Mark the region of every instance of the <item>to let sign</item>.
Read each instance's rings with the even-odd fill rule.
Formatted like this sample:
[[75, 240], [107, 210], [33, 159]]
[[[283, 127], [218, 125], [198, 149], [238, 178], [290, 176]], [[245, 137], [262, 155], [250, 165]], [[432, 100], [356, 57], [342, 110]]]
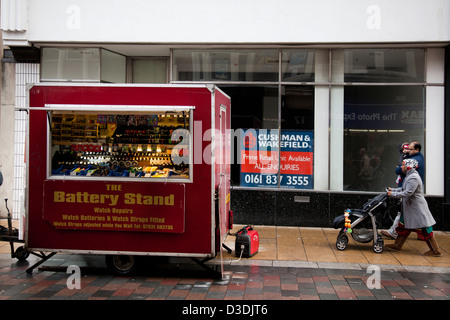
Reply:
[[313, 189], [313, 164], [314, 136], [312, 131], [282, 130], [280, 135], [279, 130], [249, 129], [245, 134], [241, 140], [241, 186], [258, 187], [273, 187], [303, 189]]

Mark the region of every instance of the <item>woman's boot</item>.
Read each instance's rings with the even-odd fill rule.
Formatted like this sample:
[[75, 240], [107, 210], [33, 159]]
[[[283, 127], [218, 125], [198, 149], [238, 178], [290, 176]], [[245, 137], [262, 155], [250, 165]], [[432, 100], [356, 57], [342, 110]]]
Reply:
[[396, 251], [401, 251], [402, 247], [404, 244], [408, 236], [401, 235], [399, 234], [396, 239], [394, 243], [393, 244], [389, 244], [385, 245], [385, 247], [391, 250]]
[[438, 257], [443, 255], [442, 254], [439, 249], [439, 247], [435, 238], [436, 237], [432, 237], [431, 239], [425, 240], [430, 250], [424, 253], [425, 256], [434, 256]]

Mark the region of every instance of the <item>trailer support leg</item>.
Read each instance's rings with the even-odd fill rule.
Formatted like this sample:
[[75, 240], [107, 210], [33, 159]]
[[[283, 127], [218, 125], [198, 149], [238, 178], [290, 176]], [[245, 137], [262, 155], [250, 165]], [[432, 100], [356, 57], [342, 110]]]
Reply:
[[37, 267], [52, 257], [57, 253], [55, 252], [51, 252], [51, 253], [47, 255], [41, 251], [40, 254], [33, 252], [29, 252], [32, 254], [41, 258], [42, 259], [25, 271], [30, 274], [31, 274], [36, 267]]
[[221, 277], [221, 273], [213, 268], [205, 264], [208, 261], [212, 259], [213, 258], [206, 258], [202, 260], [200, 260], [196, 258], [191, 258], [191, 260], [192, 260], [204, 269], [209, 272], [215, 277]]
[[15, 258], [15, 256], [14, 251], [15, 253], [14, 247], [14, 243], [15, 242], [11, 241], [10, 242], [11, 258]]
[[222, 247], [227, 250], [227, 251], [230, 255], [232, 253], [232, 249], [228, 247], [228, 246], [223, 243], [222, 242]]

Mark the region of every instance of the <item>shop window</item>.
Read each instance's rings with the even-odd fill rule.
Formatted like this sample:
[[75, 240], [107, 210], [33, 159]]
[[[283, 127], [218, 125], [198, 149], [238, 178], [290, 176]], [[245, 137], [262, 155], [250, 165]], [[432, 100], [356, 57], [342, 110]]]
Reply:
[[424, 56], [425, 54], [423, 49], [350, 49], [345, 51], [345, 61], [344, 82], [370, 82], [391, 83], [395, 82], [402, 83], [424, 83]]
[[109, 82], [124, 83], [126, 79], [126, 57], [100, 48], [43, 48], [41, 60], [41, 81], [69, 81], [92, 82]]
[[41, 76], [41, 81], [59, 81], [63, 80], [84, 81], [100, 81], [100, 52], [98, 48], [43, 48], [42, 51]]
[[278, 90], [277, 86], [249, 86], [221, 85], [220, 89], [230, 96], [232, 103], [231, 127], [234, 133], [232, 146], [233, 148], [231, 163], [231, 179], [234, 185], [239, 185], [241, 172], [240, 157], [241, 156], [240, 133], [249, 129], [264, 129], [269, 130], [278, 128]]
[[424, 138], [424, 86], [347, 86], [344, 90], [344, 190], [383, 191], [386, 186], [396, 186], [397, 177], [395, 170], [400, 161], [400, 147], [402, 143], [407, 142], [417, 141], [423, 144]]
[[314, 130], [314, 86], [282, 86], [281, 99], [281, 129], [300, 130]]
[[[373, 49], [360, 49], [310, 50], [306, 49], [250, 50], [172, 50], [172, 81], [214, 82], [232, 98], [232, 126], [233, 130], [252, 130], [254, 136], [243, 142], [235, 140], [232, 164], [232, 180], [233, 184], [248, 187], [297, 188], [313, 188], [316, 181], [317, 188], [335, 190], [381, 191], [386, 186], [395, 185], [395, 168], [399, 153], [397, 148], [402, 142], [424, 141], [424, 114], [425, 50], [413, 48]], [[250, 171], [240, 163], [243, 148], [259, 143], [263, 136], [276, 138], [279, 148], [273, 148], [271, 143], [265, 144], [270, 148], [258, 154], [270, 159], [277, 155], [277, 163], [266, 163], [266, 167], [279, 168], [266, 176], [260, 171], [243, 179], [243, 173]], [[311, 166], [306, 168], [311, 175], [290, 180], [298, 184], [283, 185], [281, 178], [284, 153], [305, 152], [310, 154], [296, 154], [290, 159], [311, 160]], [[362, 182], [359, 172], [364, 152], [369, 160], [370, 172]], [[279, 149], [289, 143], [295, 149], [283, 150]], [[246, 83], [264, 81], [264, 86]], [[299, 142], [306, 142], [302, 151]], [[278, 180], [273, 180], [275, 172]], [[288, 136], [295, 140], [287, 141]], [[244, 156], [251, 157], [250, 153]], [[313, 157], [316, 163], [312, 164]]]
[[311, 51], [287, 50], [282, 50], [282, 62], [281, 67], [282, 73], [281, 78], [283, 82], [314, 82], [315, 76], [315, 52]]
[[100, 78], [101, 82], [114, 83], [126, 83], [126, 57], [122, 55], [117, 54], [113, 52], [101, 49], [101, 76]]
[[278, 128], [278, 87], [273, 85], [263, 86], [253, 86], [249, 85], [245, 86], [231, 85], [219, 85], [220, 89], [226, 93], [231, 98], [233, 111], [231, 121], [231, 127], [234, 129], [262, 128], [267, 129], [274, 129]]
[[178, 181], [191, 178], [190, 172], [191, 156], [190, 150], [192, 142], [189, 133], [191, 115], [189, 110], [185, 111], [168, 110], [164, 111], [124, 111], [110, 112], [104, 111], [72, 111], [55, 110], [48, 113], [51, 120], [51, 174], [52, 178], [63, 177], [78, 177], [82, 179], [98, 178], [105, 179], [146, 179], [154, 181]]
[[278, 50], [177, 50], [173, 50], [173, 81], [214, 81], [218, 82], [229, 81], [278, 81], [279, 65]]
[[232, 119], [234, 155], [231, 167], [231, 179], [234, 184], [246, 187], [305, 189], [313, 189], [314, 120], [313, 111], [314, 91], [312, 86], [283, 86], [281, 95], [282, 103], [282, 131], [279, 130], [279, 91], [277, 86], [221, 86], [222, 90], [230, 96], [233, 104], [233, 109]]
[[132, 59], [132, 83], [167, 83], [168, 65], [168, 60], [164, 58], [151, 58], [147, 59]]

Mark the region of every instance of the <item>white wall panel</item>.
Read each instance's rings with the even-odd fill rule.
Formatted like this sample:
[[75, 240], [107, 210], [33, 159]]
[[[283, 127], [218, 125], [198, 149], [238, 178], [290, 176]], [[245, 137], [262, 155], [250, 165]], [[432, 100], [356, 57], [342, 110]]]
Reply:
[[228, 0], [224, 1], [196, 0], [189, 1], [183, 0], [159, 1], [137, 0], [34, 0], [28, 2], [28, 37], [30, 41], [45, 42], [50, 41], [133, 43], [292, 43], [404, 42], [413, 41], [421, 42], [450, 41], [450, 1], [444, 0], [323, 0], [319, 1], [303, 0]]
[[445, 90], [443, 86], [428, 86], [426, 89], [426, 123], [425, 150], [426, 154], [425, 173], [425, 180], [426, 182], [425, 193], [429, 195], [442, 196], [444, 195], [444, 167], [445, 161], [444, 150], [445, 110], [445, 105], [444, 101], [445, 94]]

